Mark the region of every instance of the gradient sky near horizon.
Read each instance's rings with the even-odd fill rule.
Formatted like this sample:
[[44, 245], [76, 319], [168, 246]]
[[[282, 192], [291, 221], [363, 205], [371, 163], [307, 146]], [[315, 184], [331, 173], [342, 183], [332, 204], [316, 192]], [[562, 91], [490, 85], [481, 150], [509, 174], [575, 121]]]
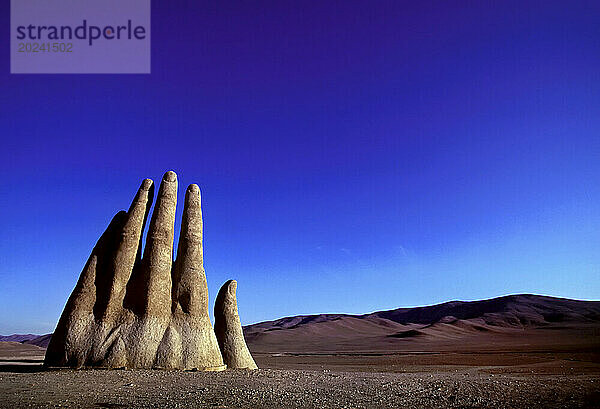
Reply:
[[0, 334], [51, 332], [94, 244], [118, 209], [127, 209], [143, 177], [159, 181], [164, 171], [173, 170], [179, 174], [180, 197], [176, 225], [181, 222], [182, 198], [188, 183], [199, 183], [203, 196], [205, 263], [212, 304], [222, 282], [236, 277], [242, 323], [247, 324], [291, 315], [332, 312], [359, 313], [459, 299], [473, 300], [513, 293], [534, 293], [581, 299], [600, 299], [600, 5], [599, 1], [502, 1], [470, 2], [347, 1], [154, 2], [152, 8], [152, 75], [9, 75], [9, 2], [1, 2], [0, 96]]

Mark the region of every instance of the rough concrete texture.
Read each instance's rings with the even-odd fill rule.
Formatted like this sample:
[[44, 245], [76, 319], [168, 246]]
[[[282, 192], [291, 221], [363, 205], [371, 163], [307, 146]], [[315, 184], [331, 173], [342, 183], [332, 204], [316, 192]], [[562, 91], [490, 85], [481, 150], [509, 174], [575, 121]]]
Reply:
[[257, 366], [248, 349], [245, 341], [239, 316], [238, 311], [236, 295], [237, 283], [235, 280], [228, 280], [221, 288], [218, 294], [215, 304], [215, 331], [225, 363], [229, 368], [242, 369], [257, 369]]
[[226, 368], [208, 315], [208, 290], [203, 264], [202, 241], [202, 221], [200, 191], [197, 185], [190, 185], [186, 193], [177, 260], [173, 263], [174, 224], [177, 199], [177, 175], [170, 170], [163, 177], [150, 224], [143, 257], [141, 238], [153, 198], [154, 186], [150, 178], [143, 181], [128, 212], [117, 213], [95, 246], [66, 305], [47, 350], [45, 358], [45, 366], [72, 367], [110, 367], [220, 370]]

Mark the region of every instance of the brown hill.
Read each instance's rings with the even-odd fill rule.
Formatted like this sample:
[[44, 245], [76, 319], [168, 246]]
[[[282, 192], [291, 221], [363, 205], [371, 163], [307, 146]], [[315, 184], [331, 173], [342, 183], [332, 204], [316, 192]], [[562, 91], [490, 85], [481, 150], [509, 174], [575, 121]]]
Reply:
[[25, 344], [38, 346], [46, 349], [48, 345], [51, 338], [52, 334], [39, 335], [33, 334], [14, 334], [7, 336], [0, 336], [0, 342], [9, 342]]
[[329, 314], [288, 317], [247, 326], [244, 330], [250, 348], [256, 352], [299, 352], [381, 351], [464, 350], [476, 344], [479, 349], [486, 345], [491, 349], [516, 346], [536, 348], [553, 344], [563, 346], [570, 343], [582, 343], [591, 347], [598, 346], [600, 337], [600, 301], [582, 301], [535, 295], [523, 294], [471, 302], [453, 301], [431, 306], [390, 310], [361, 315]]
[[0, 342], [19, 342], [19, 343], [34, 339], [38, 337], [39, 337], [39, 335], [33, 334], [14, 334], [6, 336], [0, 335]]
[[26, 344], [35, 345], [43, 348], [47, 348], [48, 345], [52, 336], [52, 334], [45, 334], [47, 335], [37, 336], [36, 338], [28, 340], [23, 342], [23, 344]]

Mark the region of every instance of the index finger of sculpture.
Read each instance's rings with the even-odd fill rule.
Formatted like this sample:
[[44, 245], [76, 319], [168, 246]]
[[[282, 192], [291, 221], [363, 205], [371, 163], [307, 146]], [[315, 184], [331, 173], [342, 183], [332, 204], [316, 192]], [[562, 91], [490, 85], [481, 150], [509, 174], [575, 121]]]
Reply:
[[[144, 179], [128, 211], [128, 221], [125, 230], [125, 234], [130, 233], [135, 234], [138, 239], [138, 244], [137, 249], [136, 260], [141, 260], [142, 244], [142, 234], [149, 211], [153, 201], [154, 193], [154, 182], [150, 179]], [[140, 227], [142, 231], [138, 231]]]
[[159, 317], [169, 316], [171, 312], [171, 275], [175, 217], [177, 197], [177, 175], [173, 172], [168, 170], [163, 177], [158, 194], [149, 229], [142, 263], [146, 286], [142, 295], [143, 299], [143, 314]]

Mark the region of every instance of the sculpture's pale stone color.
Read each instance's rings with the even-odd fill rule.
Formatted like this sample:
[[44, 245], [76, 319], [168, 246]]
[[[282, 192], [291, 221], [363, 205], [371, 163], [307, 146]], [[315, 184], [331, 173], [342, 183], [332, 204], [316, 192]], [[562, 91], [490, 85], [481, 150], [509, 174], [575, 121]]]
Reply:
[[166, 368], [220, 370], [225, 367], [219, 346], [208, 315], [208, 290], [203, 264], [202, 241], [202, 221], [200, 191], [197, 185], [190, 185], [186, 193], [177, 259], [173, 264], [174, 223], [177, 199], [177, 175], [170, 171], [163, 176], [150, 224], [143, 257], [141, 257], [141, 237], [153, 198], [154, 187], [151, 179], [144, 180], [128, 212], [118, 212], [94, 248], [66, 305], [46, 352], [45, 365], [75, 367], [90, 366], [144, 368]]
[[230, 280], [221, 287], [215, 302], [215, 330], [224, 361], [229, 368], [252, 369], [258, 369], [247, 347], [244, 337], [238, 311], [236, 295], [237, 283], [235, 280]]

